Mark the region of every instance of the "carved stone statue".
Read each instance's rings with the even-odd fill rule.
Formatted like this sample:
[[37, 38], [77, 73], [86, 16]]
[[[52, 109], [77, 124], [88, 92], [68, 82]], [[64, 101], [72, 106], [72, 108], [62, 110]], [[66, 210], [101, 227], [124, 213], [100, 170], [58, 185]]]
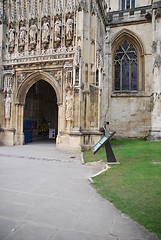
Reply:
[[73, 20], [70, 15], [68, 19], [67, 18], [66, 27], [66, 34], [67, 40], [71, 40], [73, 37]]
[[77, 66], [79, 65], [80, 61], [81, 53], [81, 49], [79, 45], [77, 45], [75, 54], [74, 59], [74, 65]]
[[20, 46], [25, 46], [25, 39], [27, 30], [25, 26], [21, 26], [20, 28], [20, 32], [19, 43]]
[[72, 114], [73, 110], [72, 112], [73, 100], [73, 96], [71, 90], [69, 89], [66, 94], [66, 119], [67, 121], [71, 121], [72, 119]]
[[14, 48], [15, 44], [15, 30], [12, 24], [9, 30], [9, 46], [13, 48]]
[[62, 26], [61, 22], [57, 17], [57, 20], [55, 22], [55, 42], [60, 42], [61, 38], [61, 26]]
[[11, 103], [12, 101], [9, 93], [8, 92], [5, 100], [5, 119], [10, 119], [11, 111]]
[[43, 24], [42, 31], [42, 42], [46, 44], [47, 43], [49, 42], [50, 33], [49, 26], [49, 22], [46, 20], [45, 19]]
[[36, 24], [35, 25], [34, 21], [32, 21], [31, 24], [29, 31], [30, 39], [30, 44], [31, 44], [35, 45], [36, 43], [36, 35], [38, 30]]

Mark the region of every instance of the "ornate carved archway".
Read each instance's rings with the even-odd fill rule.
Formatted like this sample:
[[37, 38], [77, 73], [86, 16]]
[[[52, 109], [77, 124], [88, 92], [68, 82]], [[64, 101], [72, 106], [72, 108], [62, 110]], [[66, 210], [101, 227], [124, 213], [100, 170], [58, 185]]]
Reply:
[[[43, 80], [50, 84], [51, 86], [54, 90], [56, 94], [57, 99], [57, 103], [60, 108], [60, 106], [62, 101], [61, 94], [61, 89], [57, 81], [49, 74], [40, 70], [33, 73], [26, 78], [19, 87], [16, 96], [15, 106], [16, 120], [15, 127], [16, 131], [15, 136], [15, 144], [23, 144], [24, 142], [23, 126], [24, 108], [26, 97], [28, 92], [33, 85], [37, 82], [41, 80]], [[59, 116], [58, 118], [58, 128], [59, 128]], [[59, 129], [58, 129], [58, 133], [59, 133]]]
[[36, 71], [26, 78], [20, 86], [17, 92], [16, 99], [17, 97], [17, 103], [24, 105], [25, 103], [26, 96], [29, 90], [33, 84], [40, 80], [43, 80], [47, 82], [52, 86], [56, 93], [57, 99], [57, 104], [60, 104], [62, 100], [61, 97], [61, 92], [59, 84], [57, 82], [52, 76], [45, 72], [41, 71]]

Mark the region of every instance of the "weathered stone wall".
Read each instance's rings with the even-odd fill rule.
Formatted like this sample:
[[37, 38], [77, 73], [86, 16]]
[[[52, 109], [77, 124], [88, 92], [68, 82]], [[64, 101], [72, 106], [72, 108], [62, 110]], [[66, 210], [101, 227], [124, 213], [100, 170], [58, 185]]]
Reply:
[[[130, 20], [128, 20], [128, 25], [125, 17], [125, 23], [120, 25], [114, 23], [110, 29], [110, 45], [112, 45], [111, 52], [111, 69], [107, 70], [111, 73], [111, 81], [109, 85], [109, 91], [110, 97], [109, 102], [109, 106], [106, 117], [106, 121], [109, 122], [109, 129], [117, 132], [116, 137], [144, 137], [148, 135], [150, 129], [151, 123], [151, 100], [152, 88], [153, 68], [152, 49], [151, 51], [152, 39], [152, 34], [148, 34], [152, 32], [152, 26], [151, 22], [143, 22], [139, 21], [134, 24], [130, 24]], [[123, 37], [129, 30], [131, 41], [137, 37], [138, 45], [142, 45], [143, 52], [144, 52], [142, 57], [143, 63], [141, 68], [139, 71], [139, 79], [140, 89], [135, 93], [131, 93], [115, 92], [113, 88], [114, 75], [113, 70], [113, 52], [120, 40], [115, 40], [120, 33], [120, 39], [127, 39]]]
[[110, 114], [110, 130], [115, 131], [116, 131], [116, 136], [120, 138], [135, 138], [144, 137], [148, 135], [149, 133], [151, 121], [149, 120], [151, 119], [150, 112], [150, 105], [149, 98], [131, 97], [119, 97], [115, 98], [111, 98]]

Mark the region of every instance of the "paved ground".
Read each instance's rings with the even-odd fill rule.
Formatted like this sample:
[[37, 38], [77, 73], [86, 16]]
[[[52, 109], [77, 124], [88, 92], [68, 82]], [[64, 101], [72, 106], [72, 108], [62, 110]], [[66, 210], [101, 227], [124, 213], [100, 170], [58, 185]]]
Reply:
[[25, 146], [4, 147], [0, 145], [0, 240], [127, 240], [152, 240], [157, 239], [154, 235], [149, 233], [142, 227], [135, 223], [130, 219], [119, 212], [107, 201], [103, 199], [98, 195], [93, 187], [89, 184], [88, 177], [92, 175], [95, 171], [94, 167], [81, 165], [80, 154], [67, 153], [57, 150], [53, 143], [49, 142], [45, 144], [36, 142]]

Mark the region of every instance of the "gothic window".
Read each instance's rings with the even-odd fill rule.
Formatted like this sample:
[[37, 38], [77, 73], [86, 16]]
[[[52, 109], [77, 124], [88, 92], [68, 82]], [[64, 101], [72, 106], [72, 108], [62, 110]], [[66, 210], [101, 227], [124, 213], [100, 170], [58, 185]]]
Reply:
[[137, 91], [138, 89], [138, 58], [136, 50], [132, 43], [126, 40], [125, 39], [117, 48], [114, 57], [114, 90], [117, 91]]
[[121, 3], [121, 9], [123, 10], [133, 8], [135, 8], [135, 0], [122, 0]]

